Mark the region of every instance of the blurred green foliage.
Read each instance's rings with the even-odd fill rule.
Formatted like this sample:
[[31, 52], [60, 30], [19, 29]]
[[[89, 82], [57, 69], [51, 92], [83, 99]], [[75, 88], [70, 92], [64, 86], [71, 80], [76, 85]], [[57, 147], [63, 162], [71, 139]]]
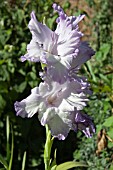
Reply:
[[[31, 89], [40, 83], [39, 72], [41, 69], [40, 64], [27, 62], [22, 63], [19, 57], [26, 53], [26, 45], [30, 42], [31, 36], [30, 32], [27, 26], [30, 19], [30, 13], [34, 10], [39, 21], [43, 22], [44, 17], [48, 26], [53, 29], [55, 28], [55, 21], [57, 14], [53, 12], [52, 5], [54, 1], [46, 0], [38, 0], [34, 1], [26, 0], [3, 0], [0, 4], [0, 160], [3, 160], [8, 166], [10, 164], [12, 151], [11, 152], [12, 140], [12, 134], [13, 132], [14, 144], [12, 169], [20, 170], [23, 166], [27, 170], [39, 169], [44, 169], [43, 158], [43, 148], [45, 140], [45, 129], [40, 124], [36, 116], [30, 119], [23, 119], [15, 116], [14, 103], [17, 100], [21, 100], [29, 95]], [[105, 128], [108, 136], [113, 140], [113, 115], [112, 111], [113, 95], [112, 91], [113, 85], [113, 75], [112, 42], [112, 18], [113, 16], [111, 11], [113, 4], [107, 0], [87, 0], [89, 6], [93, 7], [94, 13], [94, 17], [92, 21], [94, 34], [91, 37], [96, 39], [92, 43], [92, 47], [94, 47], [96, 52], [95, 56], [82, 67], [81, 72], [89, 79], [93, 93], [87, 106], [84, 111], [91, 115], [95, 123], [97, 131], [92, 139], [88, 139], [79, 132], [78, 135], [71, 131], [66, 141], [60, 141], [56, 140], [53, 147], [57, 148], [57, 161], [60, 163], [74, 159], [87, 162], [89, 166], [88, 170], [108, 170], [113, 162], [113, 144], [109, 139], [107, 147], [100, 153], [100, 157], [96, 155], [97, 145], [97, 135], [100, 130]], [[69, 2], [64, 1], [64, 9], [68, 10], [72, 13], [73, 9], [69, 10], [70, 6]], [[2, 169], [4, 165], [0, 164], [0, 169]], [[80, 13], [79, 8], [76, 14]], [[9, 120], [7, 124], [7, 119]]]
[[[87, 139], [84, 137], [81, 138], [82, 134], [78, 132], [78, 138], [77, 143], [78, 149], [74, 152], [74, 156], [75, 160], [82, 160], [87, 162], [89, 166], [87, 169], [90, 170], [107, 170], [112, 169], [113, 159], [113, 104], [113, 69], [112, 38], [113, 29], [112, 24], [112, 19], [113, 15], [112, 11], [113, 3], [108, 0], [85, 0], [88, 2], [89, 6], [93, 8], [94, 12], [94, 16], [92, 21], [93, 25], [92, 27], [93, 29], [93, 36], [92, 34], [93, 41], [92, 45], [95, 49], [96, 53], [94, 57], [89, 61], [85, 64], [84, 68], [87, 73], [85, 74], [89, 75], [89, 80], [91, 83], [91, 88], [93, 92], [92, 97], [91, 95], [90, 100], [88, 103], [88, 107], [85, 108], [85, 111], [93, 118], [96, 128], [96, 133], [93, 138], [89, 139]], [[105, 138], [106, 144], [104, 148], [98, 153], [100, 154], [96, 154], [96, 152], [100, 143], [99, 138], [99, 134], [102, 129], [106, 129], [106, 134]], [[105, 143], [104, 143], [101, 135], [101, 146], [104, 146]]]
[[[43, 128], [38, 121], [37, 116], [33, 118], [28, 120], [26, 119], [24, 120], [20, 118], [15, 116], [14, 105], [15, 100], [21, 100], [29, 95], [31, 89], [39, 84], [40, 80], [39, 75], [39, 71], [41, 71], [40, 64], [36, 64], [28, 62], [21, 63], [20, 59], [20, 55], [21, 56], [26, 53], [26, 45], [30, 42], [31, 36], [30, 32], [28, 28], [28, 23], [30, 19], [30, 13], [34, 10], [36, 13], [38, 19], [41, 23], [43, 21], [44, 17], [50, 28], [55, 20], [56, 15], [53, 16], [52, 1], [48, 0], [42, 0], [44, 1], [36, 0], [38, 1], [20, 0], [17, 1], [13, 0], [3, 0], [0, 4], [0, 133], [0, 154], [9, 164], [9, 160], [6, 156], [7, 154], [7, 150], [6, 146], [7, 142], [5, 129], [7, 116], [9, 116], [10, 124], [14, 125], [13, 126], [14, 136], [14, 147], [13, 165], [12, 169], [20, 170], [21, 168], [24, 151], [27, 151], [26, 162], [26, 169], [40, 165], [41, 160], [41, 156], [43, 148], [42, 143], [44, 143], [45, 138], [44, 135], [45, 133]], [[9, 142], [11, 149], [11, 136]], [[0, 163], [0, 168], [4, 167]], [[43, 167], [43, 165], [40, 166]]]

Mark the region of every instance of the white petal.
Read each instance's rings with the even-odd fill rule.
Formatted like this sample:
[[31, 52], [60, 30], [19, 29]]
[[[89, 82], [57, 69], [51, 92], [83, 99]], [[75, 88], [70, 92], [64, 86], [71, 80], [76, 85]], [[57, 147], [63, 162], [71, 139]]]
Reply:
[[87, 61], [95, 54], [92, 48], [90, 47], [89, 46], [87, 42], [81, 42], [79, 47], [79, 51], [77, 56], [73, 59], [72, 66], [72, 68], [76, 68], [81, 66], [81, 65]]
[[52, 35], [54, 34], [53, 31], [50, 30], [47, 26], [42, 24], [37, 21], [34, 11], [33, 13], [32, 11], [31, 15], [31, 19], [28, 26], [32, 34], [34, 39], [35, 39], [36, 43], [37, 41], [38, 43], [43, 45], [43, 49], [48, 51], [48, 49], [50, 45], [49, 43], [51, 43], [52, 39]]
[[65, 123], [64, 124], [63, 120], [58, 116], [57, 111], [59, 111], [54, 108], [50, 108], [52, 109], [47, 109], [47, 111], [45, 112], [41, 121], [42, 123], [42, 125], [47, 124], [48, 124], [49, 127], [51, 131], [51, 134], [55, 137], [56, 137], [60, 140], [64, 140], [67, 136], [69, 132], [70, 129], [68, 125]]
[[40, 49], [38, 43], [35, 42], [33, 38], [30, 43], [30, 44], [27, 45], [27, 51], [28, 53], [21, 57], [22, 61], [29, 60], [33, 62], [37, 62], [40, 61], [41, 50]]
[[24, 117], [28, 117], [29, 118], [33, 116], [34, 114], [38, 112], [38, 108], [41, 101], [41, 100], [40, 96], [35, 94], [32, 94], [25, 99], [20, 102], [15, 102], [15, 109], [17, 113], [17, 115], [18, 115], [24, 118]]
[[82, 110], [85, 105], [86, 107], [86, 101], [87, 101], [89, 100], [85, 97], [84, 93], [77, 94], [71, 93], [70, 97], [66, 99], [69, 104], [73, 106], [78, 110]]

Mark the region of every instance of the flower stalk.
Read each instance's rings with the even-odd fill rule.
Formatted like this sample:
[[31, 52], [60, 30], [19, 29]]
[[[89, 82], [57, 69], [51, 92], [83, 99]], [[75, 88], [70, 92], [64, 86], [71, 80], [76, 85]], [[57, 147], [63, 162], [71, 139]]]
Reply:
[[44, 158], [45, 170], [50, 170], [51, 158], [50, 159], [51, 154], [51, 150], [54, 138], [53, 136], [51, 139], [51, 133], [47, 124], [45, 125], [46, 129], [46, 141], [44, 151]]

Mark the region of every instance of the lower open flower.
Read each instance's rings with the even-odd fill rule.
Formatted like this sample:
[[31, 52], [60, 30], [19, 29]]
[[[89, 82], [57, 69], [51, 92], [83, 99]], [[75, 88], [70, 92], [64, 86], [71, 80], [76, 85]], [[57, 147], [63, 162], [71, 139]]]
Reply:
[[[71, 81], [67, 80], [64, 84], [57, 83], [52, 81], [48, 82], [44, 81], [43, 83], [40, 83], [39, 87], [35, 87], [31, 92], [31, 95], [24, 99], [20, 102], [15, 102], [15, 109], [18, 115], [24, 118], [25, 117], [31, 118], [33, 115], [37, 113], [40, 121], [42, 125], [48, 124], [49, 127], [53, 136], [59, 138], [57, 139], [64, 140], [67, 136], [68, 134], [71, 129], [75, 130], [79, 129], [83, 131], [87, 137], [88, 137], [92, 136], [89, 134], [94, 132], [93, 124], [90, 118], [80, 113], [80, 110], [82, 110], [88, 100], [85, 93], [87, 93], [87, 83], [84, 84], [82, 81], [72, 80]], [[88, 130], [89, 127], [89, 132]]]

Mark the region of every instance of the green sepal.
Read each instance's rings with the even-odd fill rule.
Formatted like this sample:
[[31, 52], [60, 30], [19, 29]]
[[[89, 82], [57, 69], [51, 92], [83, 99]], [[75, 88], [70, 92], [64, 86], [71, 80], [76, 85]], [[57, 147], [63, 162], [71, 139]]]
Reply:
[[55, 148], [54, 156], [54, 160], [52, 161], [51, 166], [50, 165], [51, 170], [56, 170], [57, 165], [56, 164], [56, 150]]
[[44, 71], [44, 69], [46, 66], [46, 64], [42, 63], [41, 62], [41, 67]]

